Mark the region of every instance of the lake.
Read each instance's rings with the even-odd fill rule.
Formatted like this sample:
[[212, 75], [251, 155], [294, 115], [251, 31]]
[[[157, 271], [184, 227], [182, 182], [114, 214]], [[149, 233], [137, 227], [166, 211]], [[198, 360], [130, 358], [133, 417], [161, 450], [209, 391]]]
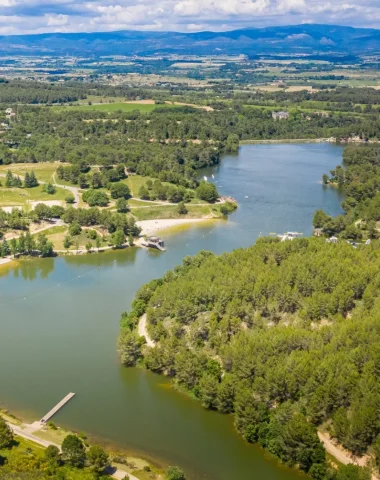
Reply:
[[0, 270], [0, 402], [28, 421], [39, 419], [69, 392], [76, 392], [76, 397], [53, 418], [56, 423], [85, 432], [120, 446], [186, 469], [191, 479], [226, 480], [234, 479], [287, 480], [304, 477], [300, 473], [280, 466], [259, 448], [248, 444], [234, 432], [233, 418], [205, 410], [196, 402], [174, 390], [169, 380], [140, 369], [126, 369], [119, 365], [116, 353], [116, 342], [121, 311], [128, 310], [138, 287], [179, 264], [184, 256], [206, 249], [219, 253], [253, 244], [258, 236], [293, 230], [309, 235], [312, 231], [311, 221], [315, 209], [321, 208], [333, 215], [339, 214], [342, 195], [338, 190], [320, 185], [322, 175], [342, 162], [342, 148], [327, 144], [285, 144], [281, 145], [244, 145], [237, 155], [226, 156], [219, 166], [206, 170], [201, 174], [214, 179], [221, 193], [238, 199], [239, 209], [229, 219], [164, 235], [168, 252], [150, 251], [134, 248], [125, 251], [75, 257], [25, 260]]

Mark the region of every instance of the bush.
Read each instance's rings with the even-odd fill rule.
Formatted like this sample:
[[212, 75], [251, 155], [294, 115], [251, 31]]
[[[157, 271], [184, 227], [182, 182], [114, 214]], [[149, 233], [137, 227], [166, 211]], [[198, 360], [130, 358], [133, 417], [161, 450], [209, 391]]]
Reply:
[[178, 214], [182, 215], [186, 215], [188, 213], [188, 209], [187, 209], [185, 204], [184, 202], [180, 202], [178, 205], [177, 210]]
[[88, 205], [92, 207], [97, 206], [107, 206], [109, 202], [109, 200], [107, 194], [101, 191], [90, 189], [83, 194], [83, 201], [84, 201], [89, 204]]
[[56, 193], [56, 189], [55, 186], [50, 183], [44, 184], [43, 191], [48, 194], [53, 195]]
[[120, 182], [118, 183], [112, 184], [110, 190], [112, 199], [116, 199], [122, 198], [126, 199], [130, 198], [130, 190], [128, 186], [125, 184]]
[[185, 474], [179, 467], [173, 466], [169, 466], [166, 472], [165, 477], [166, 480], [185, 480], [186, 478]]
[[96, 240], [96, 239], [98, 235], [98, 233], [94, 230], [91, 229], [86, 231], [86, 237], [92, 240]]
[[80, 235], [82, 231], [82, 227], [77, 223], [73, 223], [69, 228], [69, 232], [71, 236], [75, 236]]
[[74, 204], [75, 202], [75, 198], [73, 194], [69, 193], [65, 198], [65, 202], [68, 204]]
[[205, 181], [202, 181], [199, 186], [196, 190], [196, 194], [198, 198], [205, 201], [210, 203], [214, 203], [219, 197], [219, 195], [215, 185], [213, 183], [209, 183]]

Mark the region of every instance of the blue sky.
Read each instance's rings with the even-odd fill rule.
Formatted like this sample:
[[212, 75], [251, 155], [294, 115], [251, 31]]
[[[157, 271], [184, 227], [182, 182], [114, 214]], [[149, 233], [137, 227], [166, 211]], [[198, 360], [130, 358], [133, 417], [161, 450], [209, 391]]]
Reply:
[[126, 29], [196, 31], [205, 30], [229, 30], [235, 28], [304, 23], [325, 23], [380, 28], [380, 0], [158, 0], [4, 0], [0, 0], [0, 34], [11, 34], [53, 32], [105, 31]]

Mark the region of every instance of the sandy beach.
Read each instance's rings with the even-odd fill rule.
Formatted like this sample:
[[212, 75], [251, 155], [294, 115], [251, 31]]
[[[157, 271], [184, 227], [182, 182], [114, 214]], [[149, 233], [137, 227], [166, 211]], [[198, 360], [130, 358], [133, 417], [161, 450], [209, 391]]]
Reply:
[[12, 259], [10, 258], [0, 258], [0, 266], [8, 263], [12, 261]]
[[206, 221], [210, 221], [210, 219], [161, 219], [157, 220], [149, 220], [139, 221], [135, 223], [142, 228], [141, 235], [152, 235], [157, 234], [162, 231], [169, 228], [182, 225], [191, 224], [199, 224]]

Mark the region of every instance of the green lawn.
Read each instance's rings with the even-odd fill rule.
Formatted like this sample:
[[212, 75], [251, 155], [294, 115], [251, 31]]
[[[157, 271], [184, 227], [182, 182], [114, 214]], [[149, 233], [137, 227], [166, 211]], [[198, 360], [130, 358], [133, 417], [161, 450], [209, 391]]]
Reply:
[[[96, 247], [96, 241], [89, 239], [86, 235], [86, 230], [84, 229], [80, 235], [72, 237], [72, 244], [67, 250], [64, 246], [64, 240], [65, 236], [69, 235], [68, 228], [67, 226], [55, 226], [43, 232], [54, 245], [54, 250], [64, 250], [75, 251], [77, 248], [77, 241], [81, 250], [85, 249], [86, 244], [91, 243], [93, 247]], [[103, 232], [96, 228], [90, 228], [97, 231], [100, 237], [102, 237]], [[108, 242], [102, 241], [100, 246], [103, 247], [108, 246]]]
[[155, 206], [160, 204], [156, 202], [148, 202], [133, 198], [131, 199], [129, 199], [128, 202], [129, 206], [133, 208], [136, 207], [142, 207]]
[[33, 170], [38, 180], [46, 182], [53, 182], [53, 175], [56, 170], [58, 165], [54, 163], [25, 163], [27, 164], [22, 164], [0, 165], [0, 175], [5, 175], [9, 169], [14, 174], [24, 177], [26, 172], [30, 172]]
[[28, 189], [22, 188], [12, 188], [0, 187], [0, 207], [21, 206], [28, 211], [30, 208], [29, 202], [48, 201], [63, 201], [67, 195], [67, 191], [57, 187], [55, 194], [48, 194], [43, 191], [43, 184], [37, 187]]

